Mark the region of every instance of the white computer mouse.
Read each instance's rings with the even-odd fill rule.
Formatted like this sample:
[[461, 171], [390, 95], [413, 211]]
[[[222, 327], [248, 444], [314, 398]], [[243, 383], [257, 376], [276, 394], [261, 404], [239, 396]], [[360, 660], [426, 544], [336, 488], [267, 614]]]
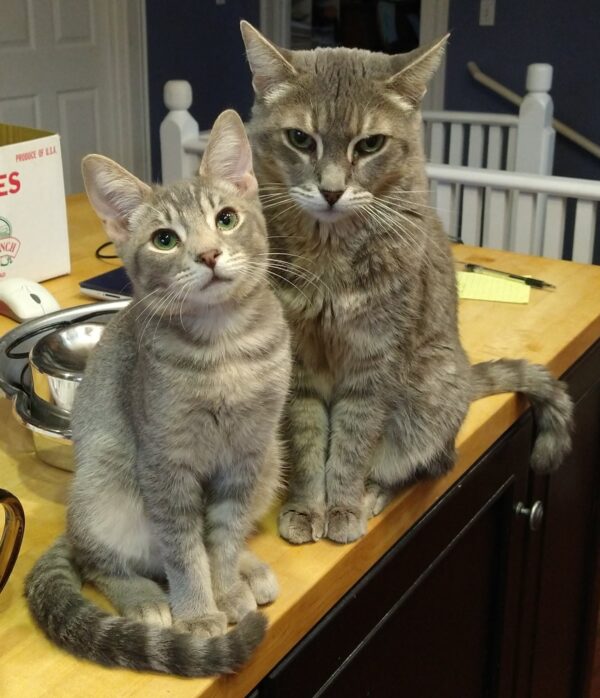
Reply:
[[22, 278], [13, 278], [0, 279], [0, 314], [8, 316], [20, 322], [44, 315], [60, 309], [59, 304], [49, 291], [38, 283]]

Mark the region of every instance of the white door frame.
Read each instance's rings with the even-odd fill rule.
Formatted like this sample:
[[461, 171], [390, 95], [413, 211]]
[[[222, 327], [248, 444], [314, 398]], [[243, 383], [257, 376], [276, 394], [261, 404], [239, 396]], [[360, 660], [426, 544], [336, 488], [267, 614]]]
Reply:
[[[260, 29], [266, 36], [280, 46], [290, 48], [291, 0], [260, 0]], [[419, 44], [427, 44], [448, 32], [449, 0], [421, 0], [420, 29]], [[423, 108], [433, 110], [442, 110], [444, 106], [445, 80], [445, 59], [444, 59], [430, 85], [427, 93], [423, 101]]]
[[[144, 181], [151, 181], [150, 153], [147, 47], [146, 10], [145, 0], [107, 0], [110, 4], [111, 42], [111, 52], [114, 58], [112, 74], [113, 89], [119, 100], [119, 127], [116, 135], [122, 165], [133, 172]], [[130, 139], [125, 136], [130, 133], [138, 133], [138, 139]]]
[[[420, 27], [419, 41], [421, 45], [430, 43], [448, 32], [449, 6], [451, 0], [421, 0]], [[445, 84], [446, 62], [445, 56], [434, 77], [430, 83], [422, 104], [423, 109], [432, 110], [443, 110], [445, 103]]]
[[277, 45], [286, 48], [290, 48], [291, 42], [291, 0], [260, 0], [260, 29], [263, 34]]

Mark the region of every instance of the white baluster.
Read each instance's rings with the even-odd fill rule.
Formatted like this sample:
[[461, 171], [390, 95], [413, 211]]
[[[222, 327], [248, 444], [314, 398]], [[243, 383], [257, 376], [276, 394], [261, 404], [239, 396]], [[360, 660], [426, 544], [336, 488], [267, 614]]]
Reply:
[[463, 166], [463, 154], [464, 132], [464, 128], [462, 124], [454, 123], [450, 125], [450, 133], [449, 156], [448, 161], [450, 165], [459, 166]]
[[444, 162], [445, 144], [445, 134], [444, 123], [432, 123], [431, 134], [430, 162], [440, 164]]
[[592, 263], [594, 244], [594, 234], [596, 227], [597, 201], [577, 200], [574, 229], [573, 250], [572, 259], [577, 262]]
[[510, 207], [511, 213], [509, 249], [519, 253], [532, 254], [532, 241], [534, 224], [536, 200], [536, 195], [528, 192], [510, 192], [509, 197]]
[[482, 125], [472, 124], [469, 130], [469, 135], [468, 156], [467, 163], [469, 167], [481, 168], [483, 165], [483, 156], [484, 128]]
[[484, 193], [482, 188], [478, 186], [471, 186], [465, 185], [463, 188], [462, 200], [461, 223], [461, 238], [464, 244], [477, 246], [481, 245], [482, 212], [483, 198]]
[[543, 256], [558, 259], [562, 258], [564, 239], [565, 218], [566, 210], [566, 202], [563, 197], [555, 196], [548, 196], [546, 206], [546, 219], [542, 252]]
[[453, 229], [452, 212], [451, 207], [454, 199], [453, 192], [454, 186], [451, 184], [442, 183], [438, 182], [435, 188], [435, 205], [440, 219], [447, 234], [455, 236], [457, 232]]
[[517, 142], [517, 127], [512, 126], [507, 129], [508, 134], [507, 137], [506, 165], [505, 167], [506, 171], [515, 171], [515, 167]]
[[163, 97], [169, 112], [161, 124], [160, 131], [162, 175], [162, 182], [166, 184], [178, 179], [190, 177], [197, 173], [198, 165], [198, 159], [197, 155], [186, 153], [184, 147], [186, 142], [198, 138], [199, 130], [198, 123], [188, 110], [192, 103], [192, 89], [189, 82], [182, 80], [172, 80], [165, 83]]
[[427, 160], [430, 161], [431, 143], [431, 124], [428, 120], [423, 120], [423, 136], [424, 152]]
[[488, 131], [488, 137], [487, 160], [486, 165], [487, 169], [500, 170], [501, 168], [502, 152], [502, 137], [503, 135], [501, 126], [491, 126]]
[[507, 190], [490, 188], [486, 193], [483, 228], [483, 245], [489, 247], [497, 249], [506, 249], [506, 242], [508, 222], [508, 194]]

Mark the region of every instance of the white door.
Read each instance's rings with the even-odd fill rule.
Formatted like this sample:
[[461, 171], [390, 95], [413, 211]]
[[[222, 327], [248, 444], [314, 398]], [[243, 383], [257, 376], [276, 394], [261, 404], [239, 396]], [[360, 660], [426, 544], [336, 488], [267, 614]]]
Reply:
[[84, 190], [80, 170], [81, 157], [90, 152], [102, 153], [117, 160], [143, 177], [147, 177], [147, 156], [147, 108], [145, 99], [133, 99], [144, 93], [142, 62], [142, 31], [143, 0], [1, 0], [0, 31], [0, 121], [44, 129], [60, 133], [66, 192], [71, 193]]

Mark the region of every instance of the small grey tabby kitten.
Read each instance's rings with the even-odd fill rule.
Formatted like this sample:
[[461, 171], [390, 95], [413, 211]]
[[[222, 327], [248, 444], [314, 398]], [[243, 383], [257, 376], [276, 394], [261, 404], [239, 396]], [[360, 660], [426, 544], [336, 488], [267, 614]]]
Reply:
[[279, 291], [291, 329], [294, 358], [292, 398], [288, 410], [288, 435], [292, 457], [289, 493], [279, 519], [280, 535], [295, 544], [326, 537], [344, 543], [364, 535], [367, 518], [380, 513], [400, 485], [423, 475], [435, 476], [451, 469], [455, 460], [455, 438], [471, 401], [493, 393], [519, 391], [531, 399], [539, 430], [530, 463], [540, 473], [556, 468], [570, 448], [572, 403], [564, 387], [543, 368], [520, 360], [502, 360], [470, 366], [458, 336], [456, 283], [450, 246], [437, 215], [429, 205], [420, 106], [428, 82], [441, 60], [447, 38], [405, 54], [392, 56], [345, 48], [291, 51], [275, 47], [248, 23], [241, 23], [256, 97], [249, 129], [274, 259], [280, 274], [297, 287], [283, 283]]
[[[76, 655], [109, 665], [195, 676], [233, 671], [241, 665], [264, 636], [266, 621], [255, 607], [273, 601], [279, 592], [273, 572], [245, 548], [245, 539], [271, 502], [280, 483], [281, 447], [277, 431], [288, 388], [291, 361], [288, 331], [281, 308], [267, 281], [268, 245], [248, 141], [239, 115], [227, 110], [216, 120], [197, 179], [153, 189], [104, 156], [90, 155], [82, 161], [87, 194], [126, 267], [135, 287], [133, 303], [110, 320], [78, 391], [72, 419], [76, 466], [68, 510], [67, 533], [38, 561], [26, 581], [26, 594], [33, 617], [52, 640]], [[81, 595], [82, 581], [90, 581], [108, 597], [123, 618], [106, 614]], [[228, 620], [238, 626], [226, 634]]]

